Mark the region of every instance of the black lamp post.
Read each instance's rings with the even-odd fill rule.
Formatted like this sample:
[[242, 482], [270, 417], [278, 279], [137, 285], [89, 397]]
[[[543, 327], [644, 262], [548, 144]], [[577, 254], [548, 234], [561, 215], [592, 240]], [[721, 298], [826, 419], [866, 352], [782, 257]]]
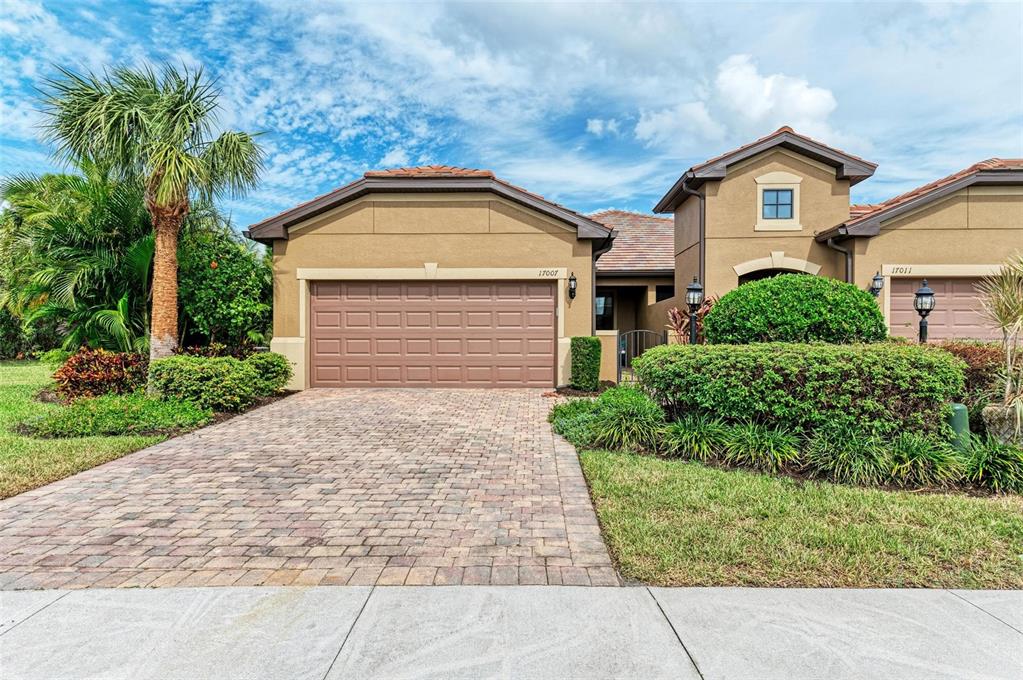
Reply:
[[698, 344], [698, 322], [697, 313], [704, 300], [704, 293], [702, 285], [698, 281], [695, 275], [692, 283], [687, 286], [685, 299], [689, 309], [690, 334], [689, 343], [693, 345]]
[[573, 271], [568, 280], [568, 293], [570, 299], [575, 299], [577, 292], [577, 279]]
[[927, 332], [928, 326], [927, 317], [931, 311], [935, 308], [935, 296], [934, 291], [928, 286], [926, 278], [924, 279], [921, 287], [915, 292], [914, 307], [920, 317], [919, 332], [919, 340], [922, 344], [927, 342]]
[[874, 297], [877, 298], [882, 290], [884, 285], [884, 279], [878, 271], [872, 279], [869, 290]]

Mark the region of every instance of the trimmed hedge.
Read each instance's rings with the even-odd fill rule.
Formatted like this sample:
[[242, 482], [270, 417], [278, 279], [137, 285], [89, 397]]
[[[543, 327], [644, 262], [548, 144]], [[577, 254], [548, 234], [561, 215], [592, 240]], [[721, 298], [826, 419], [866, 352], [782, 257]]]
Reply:
[[943, 430], [950, 402], [963, 391], [965, 364], [946, 352], [924, 346], [882, 343], [867, 345], [820, 345], [767, 343], [747, 345], [666, 345], [651, 349], [632, 362], [636, 375], [644, 387], [675, 418], [688, 414], [703, 414], [733, 422], [751, 421], [767, 425], [779, 425], [797, 432], [810, 432], [824, 425], [856, 427], [868, 433], [887, 434], [906, 429], [923, 433]]
[[260, 352], [249, 356], [243, 361], [256, 370], [259, 375], [259, 382], [257, 386], [257, 392], [262, 396], [271, 396], [280, 392], [292, 377], [293, 369], [291, 362], [284, 356], [278, 353], [268, 352]]
[[150, 386], [166, 398], [183, 400], [216, 411], [238, 411], [250, 406], [260, 397], [261, 377], [255, 367], [246, 362], [230, 357], [209, 358], [179, 355], [153, 361], [150, 366]]
[[579, 336], [571, 338], [571, 384], [573, 388], [584, 391], [594, 392], [598, 390], [601, 358], [601, 344], [599, 338], [591, 336]]
[[62, 399], [71, 400], [83, 397], [92, 397], [110, 393], [121, 394], [134, 392], [145, 385], [148, 361], [148, 357], [140, 354], [114, 352], [101, 349], [82, 348], [68, 358], [52, 376], [56, 382], [55, 390]]
[[787, 274], [744, 284], [724, 295], [707, 314], [704, 321], [706, 341], [712, 344], [740, 344], [766, 342], [816, 342], [839, 343], [876, 342], [886, 339], [887, 329], [883, 314], [873, 296], [851, 284], [829, 278], [796, 274]]

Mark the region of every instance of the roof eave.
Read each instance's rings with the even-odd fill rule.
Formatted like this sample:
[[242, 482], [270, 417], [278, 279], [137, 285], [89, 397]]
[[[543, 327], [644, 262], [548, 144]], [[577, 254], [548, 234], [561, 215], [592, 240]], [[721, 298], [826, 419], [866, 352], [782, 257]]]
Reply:
[[405, 178], [365, 177], [316, 199], [251, 226], [248, 231], [249, 238], [262, 242], [288, 238], [288, 228], [298, 223], [312, 218], [369, 193], [452, 192], [491, 192], [576, 227], [578, 237], [584, 239], [603, 239], [614, 233], [611, 229], [595, 221], [528, 193], [504, 182], [491, 178]]
[[889, 221], [970, 186], [979, 185], [993, 186], [1023, 184], [1023, 170], [992, 169], [979, 171], [938, 188], [886, 209], [882, 209], [856, 220], [850, 220], [825, 231], [815, 237], [818, 242], [825, 242], [828, 238], [841, 237], [872, 237], [879, 234], [883, 222]]

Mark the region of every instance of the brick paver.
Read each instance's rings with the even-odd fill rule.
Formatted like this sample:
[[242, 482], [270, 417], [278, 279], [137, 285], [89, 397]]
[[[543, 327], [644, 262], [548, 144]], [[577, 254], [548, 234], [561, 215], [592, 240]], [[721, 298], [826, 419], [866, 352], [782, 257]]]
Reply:
[[0, 503], [0, 589], [43, 588], [382, 584], [617, 584], [573, 447], [552, 433], [546, 419], [552, 400], [540, 390], [309, 390], [222, 423], [161, 444]]

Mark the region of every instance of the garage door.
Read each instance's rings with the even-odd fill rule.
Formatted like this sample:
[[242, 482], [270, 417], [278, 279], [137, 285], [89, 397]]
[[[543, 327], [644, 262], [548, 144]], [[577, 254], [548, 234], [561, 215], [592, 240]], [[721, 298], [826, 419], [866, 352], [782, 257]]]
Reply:
[[[986, 322], [981, 313], [981, 305], [975, 287], [979, 278], [937, 278], [928, 280], [928, 285], [935, 291], [936, 306], [928, 318], [929, 324], [928, 333], [929, 339], [978, 339], [993, 340], [1000, 339], [1000, 333]], [[919, 318], [913, 306], [916, 291], [922, 283], [918, 278], [893, 278], [891, 287], [890, 334], [913, 338], [918, 337]]]
[[547, 387], [554, 386], [556, 345], [556, 298], [552, 282], [357, 282], [313, 282], [311, 293], [311, 386], [318, 387], [332, 386]]

